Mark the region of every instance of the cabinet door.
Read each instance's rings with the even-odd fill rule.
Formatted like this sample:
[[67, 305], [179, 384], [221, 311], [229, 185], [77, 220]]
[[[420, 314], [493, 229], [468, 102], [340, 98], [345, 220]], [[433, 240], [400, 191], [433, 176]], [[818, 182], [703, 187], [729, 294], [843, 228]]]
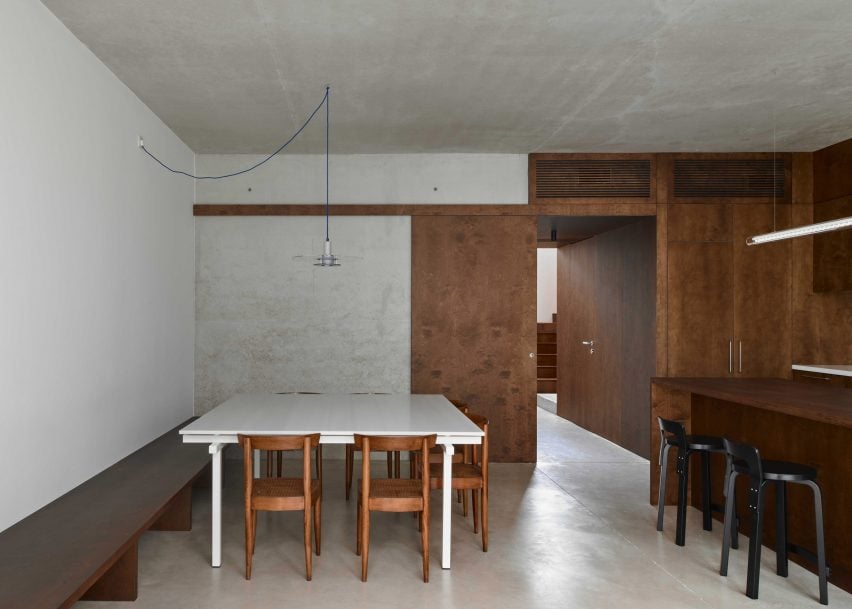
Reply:
[[754, 235], [789, 228], [791, 219], [791, 205], [752, 204], [734, 206], [734, 319], [735, 375], [746, 377], [768, 377], [789, 378], [791, 367], [791, 244], [790, 240], [754, 246], [746, 246], [747, 238]]
[[729, 376], [731, 372], [730, 350], [733, 338], [733, 254], [730, 242], [669, 242], [668, 251], [668, 376], [720, 377]]

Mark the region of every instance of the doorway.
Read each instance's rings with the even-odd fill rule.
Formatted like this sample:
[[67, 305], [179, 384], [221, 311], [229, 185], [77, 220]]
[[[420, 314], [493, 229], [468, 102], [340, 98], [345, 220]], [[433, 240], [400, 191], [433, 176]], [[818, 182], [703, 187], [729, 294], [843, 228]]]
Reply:
[[[555, 250], [555, 254], [540, 254], [540, 282], [536, 299], [544, 301], [548, 296], [549, 261], [555, 258], [556, 319], [552, 326], [553, 340], [539, 343], [539, 371], [555, 368], [555, 409], [557, 414], [648, 459], [649, 420], [648, 385], [655, 368], [656, 240], [656, 219], [652, 217], [622, 216], [540, 216], [538, 220], [538, 251]], [[539, 391], [539, 404], [547, 410], [551, 399], [547, 392]]]

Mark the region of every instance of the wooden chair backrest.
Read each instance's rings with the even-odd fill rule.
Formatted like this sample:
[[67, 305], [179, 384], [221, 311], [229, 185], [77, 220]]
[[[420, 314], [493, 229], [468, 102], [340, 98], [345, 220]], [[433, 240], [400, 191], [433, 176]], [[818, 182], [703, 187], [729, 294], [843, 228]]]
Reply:
[[281, 450], [303, 450], [303, 486], [306, 499], [310, 498], [311, 490], [311, 450], [319, 445], [320, 433], [315, 434], [295, 436], [238, 435], [238, 440], [243, 449], [245, 490], [247, 502], [252, 495], [254, 480], [254, 450], [276, 451]]
[[307, 439], [309, 443], [308, 448], [315, 448], [319, 443], [320, 434], [318, 434], [290, 436], [260, 435], [238, 435], [238, 439], [241, 445], [249, 444], [251, 449], [268, 450], [302, 450], [305, 446], [305, 440]]
[[[428, 463], [429, 451], [436, 443], [436, 435], [418, 436], [375, 436], [354, 434], [355, 446], [363, 451], [364, 457], [362, 461], [362, 481], [364, 497], [369, 497], [370, 475], [370, 459], [368, 455], [373, 451], [411, 451], [420, 453], [421, 463]], [[430, 491], [429, 468], [424, 466], [423, 471], [421, 489], [424, 502], [428, 501]]]
[[362, 450], [365, 440], [369, 439], [369, 451], [419, 451], [424, 440], [427, 442], [429, 448], [436, 445], [436, 435], [434, 434], [427, 436], [380, 436], [355, 434], [355, 447]]
[[448, 399], [456, 408], [465, 413], [467, 413], [469, 409], [468, 404], [460, 400], [454, 399]]
[[489, 437], [489, 421], [487, 417], [474, 413], [467, 413], [468, 418], [482, 430], [484, 434], [481, 445], [473, 445], [473, 457], [474, 463], [481, 466], [484, 477], [487, 477], [488, 463]]

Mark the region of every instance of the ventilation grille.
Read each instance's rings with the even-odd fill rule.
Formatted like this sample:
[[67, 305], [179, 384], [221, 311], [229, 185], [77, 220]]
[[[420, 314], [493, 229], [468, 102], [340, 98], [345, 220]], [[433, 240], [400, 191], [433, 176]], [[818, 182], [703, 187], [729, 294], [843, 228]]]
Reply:
[[675, 159], [674, 164], [674, 197], [685, 197], [783, 198], [785, 194], [785, 164], [783, 159], [702, 159]]
[[651, 160], [634, 160], [538, 159], [536, 163], [535, 190], [537, 199], [608, 197], [650, 197], [651, 177]]

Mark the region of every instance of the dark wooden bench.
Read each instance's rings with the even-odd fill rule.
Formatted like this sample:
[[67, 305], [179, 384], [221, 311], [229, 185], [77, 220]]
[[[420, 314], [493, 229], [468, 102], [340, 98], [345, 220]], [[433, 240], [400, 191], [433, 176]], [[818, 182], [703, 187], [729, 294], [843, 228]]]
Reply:
[[53, 609], [70, 607], [78, 600], [136, 600], [138, 579], [137, 558], [138, 539], [147, 530], [191, 530], [191, 486], [210, 462], [206, 445], [183, 444], [178, 432], [190, 419], [82, 484], [26, 518], [0, 533], [0, 609]]

